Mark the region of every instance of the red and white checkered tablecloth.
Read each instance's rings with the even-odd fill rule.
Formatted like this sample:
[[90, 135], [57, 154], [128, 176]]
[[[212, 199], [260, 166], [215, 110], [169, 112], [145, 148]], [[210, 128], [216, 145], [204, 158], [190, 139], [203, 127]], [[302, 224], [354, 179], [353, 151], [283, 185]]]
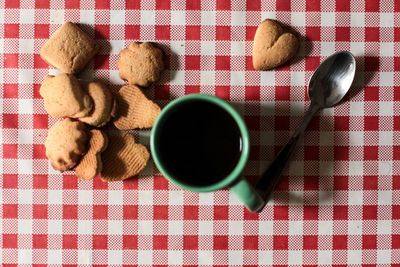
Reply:
[[[347, 265], [377, 264], [381, 266], [400, 265], [400, 0], [325, 1], [311, 0], [209, 0], [205, 1], [139, 0], [120, 1], [116, 0], [81, 1], [77, 0], [0, 0], [0, 79], [1, 87], [0, 184], [1, 244], [0, 262], [5, 266], [41, 264], [78, 266], [107, 265], [173, 266], [190, 265], [250, 266], [289, 265]], [[200, 194], [183, 191], [166, 181], [151, 162], [141, 175], [123, 182], [103, 183], [97, 178], [92, 181], [78, 181], [72, 173], [61, 174], [52, 170], [45, 156], [43, 143], [48, 129], [55, 121], [46, 114], [38, 90], [45, 75], [56, 72], [42, 61], [38, 53], [44, 42], [66, 20], [77, 22], [101, 45], [101, 51], [80, 77], [103, 80], [114, 87], [121, 84], [116, 66], [119, 51], [135, 40], [153, 40], [163, 45], [167, 55], [167, 68], [161, 81], [146, 92], [161, 105], [182, 95], [198, 92], [215, 95], [230, 101], [245, 118], [251, 134], [251, 156], [245, 175], [250, 181], [255, 181], [299, 123], [308, 105], [306, 82], [322, 60], [336, 51], [349, 49], [357, 58], [357, 76], [351, 93], [341, 105], [324, 111], [313, 120], [271, 202], [260, 214], [250, 213], [227, 191]], [[257, 25], [265, 18], [275, 18], [295, 28], [302, 37], [299, 54], [290, 64], [271, 71], [254, 71], [251, 62], [252, 41]], [[148, 144], [149, 132], [135, 132], [141, 143]]]

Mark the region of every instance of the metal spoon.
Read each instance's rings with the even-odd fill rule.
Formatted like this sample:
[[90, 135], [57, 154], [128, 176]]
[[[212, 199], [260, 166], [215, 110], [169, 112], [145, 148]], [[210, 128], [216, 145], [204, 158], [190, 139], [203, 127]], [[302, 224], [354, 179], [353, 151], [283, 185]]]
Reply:
[[288, 143], [283, 147], [274, 160], [260, 178], [256, 186], [256, 190], [264, 199], [266, 204], [272, 191], [280, 179], [281, 174], [300, 137], [308, 125], [315, 113], [324, 108], [328, 108], [333, 106], [340, 102], [349, 90], [354, 78], [356, 69], [356, 62], [354, 57], [350, 52], [342, 51], [332, 55], [325, 60], [321, 64], [311, 77], [308, 87], [308, 92], [311, 103], [306, 113], [302, 122], [292, 136]]

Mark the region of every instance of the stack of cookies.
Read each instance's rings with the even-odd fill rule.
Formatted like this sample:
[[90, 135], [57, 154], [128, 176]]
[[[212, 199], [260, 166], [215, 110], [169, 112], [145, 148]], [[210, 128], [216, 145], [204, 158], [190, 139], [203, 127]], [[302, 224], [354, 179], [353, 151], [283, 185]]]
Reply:
[[62, 73], [56, 76], [49, 75], [44, 80], [40, 89], [40, 94], [44, 100], [44, 107], [50, 116], [61, 119], [50, 128], [45, 142], [46, 154], [53, 168], [60, 171], [74, 170], [79, 178], [86, 179], [91, 179], [100, 174], [103, 181], [123, 180], [139, 173], [145, 167], [150, 156], [146, 147], [135, 142], [134, 137], [127, 132], [107, 133], [104, 126], [111, 120], [119, 130], [151, 128], [160, 112], [160, 107], [145, 96], [142, 92], [140, 87], [146, 87], [158, 80], [164, 67], [162, 51], [150, 43], [134, 43], [121, 51], [118, 66], [121, 78], [129, 82], [114, 95], [104, 84], [97, 81], [83, 82], [77, 79], [74, 75], [83, 69], [86, 65], [99, 50], [97, 44], [84, 32], [76, 25], [70, 22], [66, 22], [50, 38], [43, 46], [40, 51], [41, 57], [49, 64], [59, 69]]

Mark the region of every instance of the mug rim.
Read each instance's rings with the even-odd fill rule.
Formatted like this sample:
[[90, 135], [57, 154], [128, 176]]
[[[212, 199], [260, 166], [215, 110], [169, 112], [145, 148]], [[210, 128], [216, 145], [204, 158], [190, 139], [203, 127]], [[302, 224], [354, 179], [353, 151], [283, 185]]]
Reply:
[[[226, 101], [215, 96], [203, 94], [189, 94], [176, 99], [167, 104], [162, 110], [155, 122], [150, 134], [150, 148], [153, 160], [161, 173], [170, 181], [174, 184], [189, 191], [200, 192], [208, 192], [218, 190], [226, 187], [233, 183], [238, 179], [239, 179], [245, 167], [249, 157], [250, 146], [248, 129], [241, 115]], [[193, 101], [205, 101], [216, 105], [224, 109], [235, 121], [239, 129], [242, 140], [242, 149], [240, 157], [236, 165], [230, 173], [221, 180], [216, 183], [203, 186], [190, 184], [174, 177], [164, 166], [158, 155], [156, 135], [158, 134], [158, 129], [168, 115], [178, 106], [184, 103], [190, 102]]]

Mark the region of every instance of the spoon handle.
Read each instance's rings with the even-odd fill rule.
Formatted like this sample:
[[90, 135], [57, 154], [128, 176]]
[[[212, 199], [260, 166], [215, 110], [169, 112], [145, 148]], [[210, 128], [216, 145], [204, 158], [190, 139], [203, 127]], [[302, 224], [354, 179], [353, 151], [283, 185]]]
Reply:
[[320, 108], [312, 103], [311, 104], [305, 115], [303, 120], [288, 142], [280, 151], [276, 157], [262, 175], [258, 182], [256, 186], [257, 191], [263, 199], [267, 202], [268, 199], [271, 193], [279, 181], [283, 170], [286, 165], [296, 146], [300, 137], [304, 131], [307, 127], [313, 116]]

